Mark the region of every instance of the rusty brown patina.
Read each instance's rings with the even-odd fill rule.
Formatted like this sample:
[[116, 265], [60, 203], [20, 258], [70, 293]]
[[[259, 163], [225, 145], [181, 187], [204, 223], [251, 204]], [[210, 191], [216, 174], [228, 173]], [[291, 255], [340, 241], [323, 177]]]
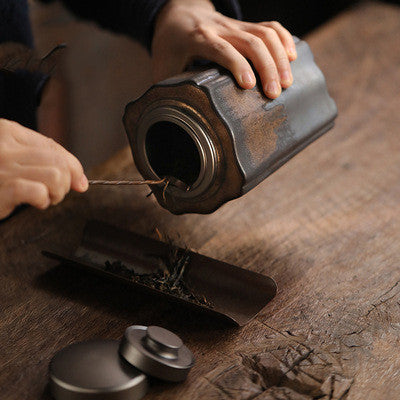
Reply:
[[165, 189], [151, 186], [159, 203], [174, 214], [193, 213], [211, 213], [228, 201], [243, 195], [256, 186], [308, 145], [332, 127], [337, 114], [336, 105], [328, 93], [324, 76], [314, 61], [311, 50], [304, 41], [297, 40], [298, 59], [291, 63], [295, 83], [283, 92], [277, 99], [271, 100], [264, 95], [260, 84], [250, 90], [240, 89], [231, 74], [219, 67], [208, 68], [187, 72], [154, 85], [143, 96], [127, 105], [124, 120], [125, 127], [130, 143], [136, 166], [145, 179], [159, 179], [166, 175], [175, 176], [190, 187], [184, 191], [172, 186]]

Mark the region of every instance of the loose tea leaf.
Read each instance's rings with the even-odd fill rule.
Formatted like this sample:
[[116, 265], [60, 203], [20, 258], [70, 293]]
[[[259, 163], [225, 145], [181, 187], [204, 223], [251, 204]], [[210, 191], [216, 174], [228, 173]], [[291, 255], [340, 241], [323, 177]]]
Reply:
[[132, 269], [125, 266], [121, 261], [105, 261], [105, 270], [112, 273], [154, 289], [179, 297], [179, 298], [212, 308], [213, 306], [204, 296], [200, 297], [193, 293], [193, 292], [187, 284], [184, 279], [185, 270], [190, 261], [190, 255], [189, 251], [170, 246], [170, 250], [168, 256], [164, 258], [160, 258], [160, 267], [158, 271], [153, 273], [137, 273]]

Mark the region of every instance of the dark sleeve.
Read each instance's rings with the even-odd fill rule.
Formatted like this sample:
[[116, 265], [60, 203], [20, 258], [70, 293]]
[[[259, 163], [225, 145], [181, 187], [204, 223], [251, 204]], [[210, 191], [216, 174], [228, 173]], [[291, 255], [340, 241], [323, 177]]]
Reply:
[[0, 118], [4, 118], [16, 121], [30, 128], [36, 128], [36, 109], [40, 100], [41, 90], [47, 78], [45, 75], [39, 72], [30, 72], [22, 69], [13, 72], [5, 71], [3, 63], [7, 61], [9, 63], [18, 62], [18, 59], [14, 60], [7, 59], [7, 52], [6, 48], [9, 48], [10, 42], [15, 43], [22, 44], [28, 48], [33, 46], [33, 42], [29, 17], [29, 9], [27, 0], [0, 0]]
[[39, 72], [32, 72], [24, 70], [19, 70], [11, 73], [0, 71], [0, 117], [6, 119], [15, 121], [31, 129], [36, 129], [36, 109], [40, 103], [41, 91], [48, 79], [48, 76]]
[[[105, 0], [101, 1], [95, 0], [62, 0], [65, 5], [73, 12], [81, 17], [95, 21], [103, 27], [110, 29], [116, 32], [127, 34], [140, 42], [150, 51], [155, 17], [162, 7], [168, 0]], [[213, 3], [218, 11], [232, 18], [241, 18], [240, 8], [237, 0], [214, 0]]]
[[0, 0], [0, 42], [16, 42], [21, 43], [29, 47], [33, 47], [33, 43], [31, 29], [29, 18], [29, 10], [27, 0]]

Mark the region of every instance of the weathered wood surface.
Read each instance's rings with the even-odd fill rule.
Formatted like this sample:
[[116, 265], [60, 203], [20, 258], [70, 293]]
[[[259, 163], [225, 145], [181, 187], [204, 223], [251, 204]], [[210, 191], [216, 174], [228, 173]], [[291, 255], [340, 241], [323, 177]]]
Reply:
[[[146, 197], [146, 188], [93, 188], [84, 196], [73, 195], [61, 205], [47, 212], [26, 210], [0, 225], [0, 305], [0, 399], [49, 399], [46, 389], [48, 363], [56, 350], [72, 342], [98, 337], [118, 339], [129, 324], [159, 324], [179, 332], [195, 353], [197, 362], [186, 383], [178, 385], [155, 385], [145, 399], [292, 399], [398, 399], [400, 391], [400, 268], [400, 96], [400, 8], [369, 2], [340, 16], [307, 38], [328, 81], [328, 86], [339, 107], [339, 116], [335, 129], [313, 144], [246, 196], [223, 207], [212, 215], [173, 216]], [[279, 285], [279, 294], [255, 320], [242, 329], [227, 328], [199, 315], [76, 271], [58, 267], [40, 255], [41, 249], [51, 247], [69, 250], [79, 241], [82, 227], [88, 218], [101, 219], [146, 235], [154, 235], [154, 227], [172, 236], [180, 235], [181, 240], [198, 252], [273, 276]], [[125, 150], [92, 175], [110, 177], [138, 176], [132, 167], [129, 151]]]

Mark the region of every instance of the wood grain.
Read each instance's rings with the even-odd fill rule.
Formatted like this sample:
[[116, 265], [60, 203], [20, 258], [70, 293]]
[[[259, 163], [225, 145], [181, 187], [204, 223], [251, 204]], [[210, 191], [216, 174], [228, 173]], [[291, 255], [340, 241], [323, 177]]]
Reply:
[[[196, 355], [197, 362], [187, 381], [180, 385], [155, 384], [145, 399], [251, 399], [255, 400], [362, 399], [397, 399], [400, 388], [399, 368], [400, 316], [400, 167], [399, 112], [400, 54], [397, 50], [400, 37], [400, 10], [395, 6], [369, 2], [345, 13], [307, 37], [340, 110], [335, 129], [314, 143], [247, 195], [224, 206], [212, 215], [175, 216], [162, 209], [152, 198], [146, 199], [147, 188], [95, 187], [84, 196], [72, 195], [61, 205], [45, 213], [29, 209], [0, 224], [0, 302], [2, 309], [0, 324], [0, 399], [49, 399], [46, 389], [48, 362], [57, 350], [70, 343], [91, 338], [119, 338], [129, 324], [159, 324], [179, 333]], [[57, 266], [40, 255], [41, 250], [49, 247], [69, 250], [79, 242], [83, 224], [92, 217], [147, 235], [153, 235], [156, 228], [204, 254], [274, 277], [279, 287], [278, 295], [255, 320], [242, 329], [227, 328], [217, 322], [80, 272]], [[140, 175], [132, 168], [129, 150], [125, 149], [93, 173], [93, 177], [138, 179]]]

